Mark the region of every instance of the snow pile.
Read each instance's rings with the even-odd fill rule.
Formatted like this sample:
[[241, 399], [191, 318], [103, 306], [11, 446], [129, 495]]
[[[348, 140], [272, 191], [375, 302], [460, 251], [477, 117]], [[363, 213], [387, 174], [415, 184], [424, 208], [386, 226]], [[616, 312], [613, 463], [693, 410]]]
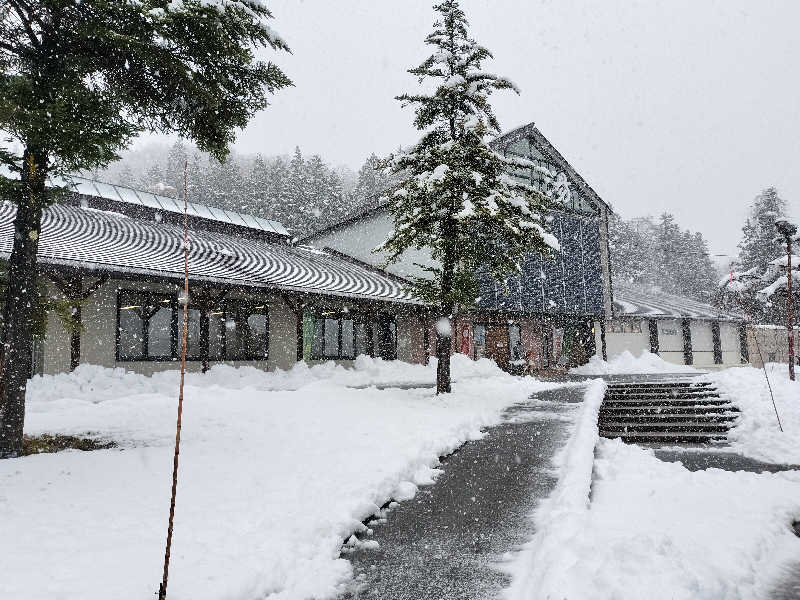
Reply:
[[[247, 600], [255, 598], [300, 599], [331, 596], [351, 574], [350, 563], [338, 557], [342, 543], [364, 528], [360, 522], [391, 498], [408, 498], [437, 475], [438, 457], [481, 435], [480, 428], [498, 421], [503, 408], [551, 385], [505, 375], [488, 362], [464, 364], [457, 357], [453, 362], [462, 381], [454, 383], [454, 393], [437, 398], [430, 389], [354, 389], [346, 386], [352, 382], [395, 381], [404, 374], [433, 382], [433, 368], [361, 359], [352, 371], [329, 364], [270, 374], [226, 367], [187, 377], [175, 529], [170, 574], [170, 594], [177, 598]], [[0, 461], [0, 553], [4, 558], [0, 597], [35, 599], [65, 598], [134, 600], [154, 595], [160, 578], [170, 489], [178, 376], [173, 372], [147, 378], [116, 370], [81, 368], [74, 374], [40, 379], [33, 382], [26, 421], [27, 433], [87, 434], [120, 442], [122, 448], [89, 452], [72, 451]]]
[[626, 350], [606, 362], [598, 355], [592, 356], [587, 364], [570, 369], [570, 374], [583, 375], [639, 374], [678, 373], [689, 373], [700, 372], [690, 366], [671, 363], [664, 360], [658, 355], [643, 351], [639, 357], [635, 357], [630, 351]]
[[592, 599], [717, 600], [764, 597], [785, 566], [800, 554], [800, 541], [791, 531], [791, 521], [800, 518], [800, 472], [758, 474], [711, 469], [692, 473], [677, 463], [665, 463], [654, 457], [652, 451], [606, 439], [599, 441], [590, 509], [575, 518], [567, 531], [549, 531], [547, 572], [539, 587], [529, 587], [514, 598]]
[[[433, 358], [425, 365], [386, 360], [360, 355], [353, 363], [353, 368], [348, 368], [331, 361], [310, 366], [304, 362], [296, 363], [290, 370], [277, 369], [269, 372], [253, 367], [235, 367], [223, 364], [214, 365], [207, 374], [187, 373], [186, 384], [203, 387], [216, 385], [232, 389], [255, 389], [265, 391], [296, 390], [316, 381], [327, 381], [353, 387], [364, 387], [374, 385], [388, 386], [395, 384], [435, 385], [437, 360]], [[70, 374], [34, 376], [28, 384], [28, 399], [34, 403], [59, 400], [66, 398], [97, 402], [135, 393], [160, 393], [174, 396], [179, 376], [177, 371], [158, 372], [151, 377], [134, 373], [121, 368], [109, 368], [84, 364]], [[491, 360], [484, 358], [474, 362], [462, 353], [451, 356], [451, 374], [454, 381], [480, 377], [503, 376], [504, 372]]]
[[[800, 381], [791, 382], [788, 377], [788, 368], [786, 364], [768, 363], [767, 370], [775, 401], [774, 408], [763, 370], [750, 367], [742, 367], [727, 369], [705, 377], [716, 384], [721, 395], [736, 405], [741, 411], [735, 426], [728, 435], [732, 450], [766, 462], [800, 464]], [[783, 429], [781, 433], [775, 413], [776, 407]]]
[[[507, 595], [513, 600], [525, 600], [536, 597], [549, 598], [547, 594], [535, 595], [537, 591], [547, 589], [557, 591], [564, 564], [580, 560], [580, 556], [574, 553], [574, 541], [581, 538], [589, 506], [595, 446], [599, 438], [598, 416], [607, 385], [599, 379], [589, 383], [581, 411], [569, 441], [554, 460], [560, 473], [559, 481], [550, 496], [539, 505], [534, 516], [536, 534], [519, 555], [510, 569], [513, 579]], [[575, 600], [595, 597], [591, 593], [583, 596], [574, 596]], [[566, 598], [570, 597], [554, 594], [552, 598]]]

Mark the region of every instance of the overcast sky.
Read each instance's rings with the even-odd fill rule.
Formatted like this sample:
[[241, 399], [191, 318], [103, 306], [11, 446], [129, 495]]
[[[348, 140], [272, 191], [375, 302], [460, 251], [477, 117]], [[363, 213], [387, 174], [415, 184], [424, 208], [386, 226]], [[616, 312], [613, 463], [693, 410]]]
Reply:
[[[682, 226], [702, 231], [716, 253], [735, 252], [747, 205], [761, 189], [774, 184], [790, 202], [793, 215], [800, 215], [800, 111], [798, 106], [800, 51], [800, 3], [796, 0], [670, 0], [666, 1], [462, 0], [475, 38], [495, 54], [485, 69], [513, 78], [522, 94], [504, 93], [492, 97], [503, 130], [532, 121], [612, 207], [625, 218], [672, 211]], [[293, 55], [272, 55], [297, 86], [280, 92], [239, 137], [236, 148], [242, 152], [289, 153], [297, 143], [305, 154], [319, 153], [330, 162], [357, 168], [370, 152], [384, 153], [415, 141], [419, 135], [411, 127], [411, 109], [403, 109], [392, 97], [417, 85], [405, 71], [430, 53], [422, 42], [433, 22], [432, 0], [273, 0], [274, 26], [292, 47]]]

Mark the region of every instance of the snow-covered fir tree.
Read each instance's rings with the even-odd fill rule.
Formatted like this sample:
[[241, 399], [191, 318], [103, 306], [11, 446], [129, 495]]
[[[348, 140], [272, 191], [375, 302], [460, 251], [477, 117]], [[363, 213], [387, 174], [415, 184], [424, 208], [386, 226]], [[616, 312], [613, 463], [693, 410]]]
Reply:
[[615, 281], [652, 288], [706, 302], [712, 299], [717, 283], [717, 276], [706, 241], [700, 233], [681, 229], [672, 214], [664, 213], [656, 223], [651, 217], [624, 220], [617, 215], [612, 215], [609, 222], [612, 274]]
[[776, 221], [786, 215], [786, 201], [780, 197], [777, 190], [772, 186], [762, 191], [753, 201], [745, 224], [742, 229], [743, 237], [739, 245], [738, 266], [744, 270], [755, 268], [759, 273], [763, 273], [767, 268], [770, 261], [781, 254], [782, 243], [778, 237], [775, 225]]
[[496, 90], [517, 89], [508, 79], [483, 71], [480, 65], [493, 55], [469, 36], [467, 19], [457, 0], [446, 0], [434, 6], [439, 18], [424, 42], [435, 50], [423, 63], [409, 71], [422, 82], [436, 84], [432, 93], [405, 94], [397, 97], [404, 105], [415, 105], [415, 125], [423, 134], [419, 142], [407, 152], [391, 157], [391, 171], [400, 179], [388, 205], [395, 227], [382, 248], [389, 252], [389, 260], [397, 260], [409, 248], [429, 248], [437, 264], [426, 267], [432, 279], [418, 280], [417, 295], [438, 307], [437, 340], [437, 393], [450, 392], [449, 368], [451, 341], [450, 319], [458, 305], [471, 306], [477, 295], [476, 273], [481, 269], [500, 281], [519, 270], [522, 257], [529, 251], [547, 252], [558, 245], [554, 237], [546, 231], [542, 214], [551, 201], [534, 188], [507, 175], [510, 166], [533, 165], [527, 161], [505, 158], [488, 147], [487, 136], [499, 133], [499, 125], [489, 102], [489, 95]]
[[352, 193], [354, 204], [358, 205], [375, 203], [382, 196], [391, 188], [394, 182], [394, 178], [386, 170], [381, 167], [381, 160], [376, 154], [372, 153], [367, 159], [358, 172], [356, 185]]

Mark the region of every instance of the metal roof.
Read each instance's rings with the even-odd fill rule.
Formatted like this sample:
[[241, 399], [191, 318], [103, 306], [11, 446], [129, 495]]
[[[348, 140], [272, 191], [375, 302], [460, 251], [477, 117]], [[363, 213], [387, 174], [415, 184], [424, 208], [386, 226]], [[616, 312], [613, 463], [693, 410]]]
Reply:
[[[66, 178], [55, 178], [50, 182], [54, 185], [64, 186], [81, 195], [98, 197], [117, 202], [121, 202], [182, 215], [184, 211], [183, 202], [172, 198], [123, 186], [101, 182], [77, 176], [70, 176]], [[229, 210], [224, 210], [195, 203], [189, 201], [187, 213], [191, 216], [235, 225], [282, 236], [290, 237], [290, 234], [280, 222], [266, 219]]]
[[745, 317], [733, 313], [724, 311], [713, 306], [675, 295], [665, 293], [655, 288], [648, 289], [641, 286], [621, 283], [614, 281], [614, 316], [629, 317], [681, 319], [685, 318], [703, 320], [743, 321]]
[[[194, 229], [189, 231], [189, 274], [191, 279], [211, 281], [229, 285], [276, 288], [301, 292], [415, 303], [403, 282], [361, 264], [345, 260], [324, 251], [211, 231]], [[134, 218], [117, 213], [57, 203], [44, 210], [38, 256], [40, 262], [103, 271], [178, 278], [183, 278], [183, 230], [180, 226]], [[9, 201], [0, 204], [0, 255], [10, 256], [13, 240], [13, 221], [17, 208]]]

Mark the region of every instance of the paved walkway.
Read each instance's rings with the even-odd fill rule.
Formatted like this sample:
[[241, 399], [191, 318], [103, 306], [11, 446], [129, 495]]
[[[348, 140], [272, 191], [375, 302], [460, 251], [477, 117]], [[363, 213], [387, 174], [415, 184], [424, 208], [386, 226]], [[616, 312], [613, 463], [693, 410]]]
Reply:
[[570, 387], [538, 393], [526, 404], [508, 409], [504, 423], [489, 429], [484, 439], [470, 442], [442, 461], [443, 472], [434, 485], [421, 488], [415, 497], [394, 507], [383, 524], [370, 524], [375, 533], [369, 538], [379, 542], [378, 550], [361, 550], [343, 555], [352, 562], [355, 578], [340, 599], [425, 600], [493, 599], [508, 583], [510, 578], [496, 568], [505, 553], [515, 550], [532, 536], [531, 513], [537, 500], [548, 496], [557, 481], [550, 460], [566, 440], [572, 412], [583, 397], [584, 387]]

